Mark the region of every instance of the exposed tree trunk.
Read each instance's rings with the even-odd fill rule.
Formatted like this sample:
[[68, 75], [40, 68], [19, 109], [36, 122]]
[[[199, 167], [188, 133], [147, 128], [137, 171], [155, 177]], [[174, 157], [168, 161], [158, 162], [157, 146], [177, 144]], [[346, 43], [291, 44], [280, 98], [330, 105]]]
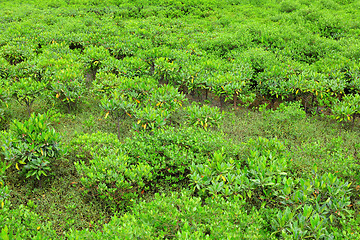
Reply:
[[27, 110], [29, 118], [31, 117], [31, 105], [27, 105]]
[[151, 62], [150, 67], [150, 75], [154, 75], [155, 66], [154, 62]]
[[26, 105], [29, 118], [31, 117], [32, 107], [32, 105], [34, 101], [26, 101], [25, 103]]
[[273, 98], [271, 98], [271, 107], [269, 108], [274, 109], [275, 101], [275, 99]]
[[312, 94], [312, 103], [311, 103], [313, 107], [314, 102], [315, 96], [316, 95]]
[[221, 95], [219, 98], [220, 104], [220, 108], [223, 109], [224, 105], [223, 107], [224, 103], [224, 97]]
[[352, 117], [353, 117], [352, 122], [352, 129], [354, 129], [355, 124], [355, 120], [356, 114], [353, 114]]
[[237, 98], [237, 93], [235, 93], [234, 97], [234, 101], [233, 105], [235, 105], [232, 107], [236, 108]]

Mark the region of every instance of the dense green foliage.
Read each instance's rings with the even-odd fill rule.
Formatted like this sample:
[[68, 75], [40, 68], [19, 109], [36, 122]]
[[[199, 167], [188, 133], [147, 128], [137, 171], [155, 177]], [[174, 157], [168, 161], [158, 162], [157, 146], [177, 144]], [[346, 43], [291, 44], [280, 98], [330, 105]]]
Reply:
[[360, 125], [360, 0], [198, 0], [194, 1], [156, 0], [121, 1], [117, 0], [76, 0], [26, 1], [10, 0], [0, 2], [0, 239], [9, 239], [305, 239], [360, 239]]

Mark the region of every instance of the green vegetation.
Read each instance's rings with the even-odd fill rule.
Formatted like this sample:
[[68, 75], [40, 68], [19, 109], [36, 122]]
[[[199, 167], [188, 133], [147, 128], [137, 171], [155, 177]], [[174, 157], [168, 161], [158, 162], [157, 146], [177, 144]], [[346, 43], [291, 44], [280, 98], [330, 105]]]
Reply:
[[360, 0], [217, 0], [178, 1], [170, 0], [140, 0], [128, 1], [110, 0], [22, 1], [15, 0], [0, 2], [0, 239], [9, 239], [360, 239]]

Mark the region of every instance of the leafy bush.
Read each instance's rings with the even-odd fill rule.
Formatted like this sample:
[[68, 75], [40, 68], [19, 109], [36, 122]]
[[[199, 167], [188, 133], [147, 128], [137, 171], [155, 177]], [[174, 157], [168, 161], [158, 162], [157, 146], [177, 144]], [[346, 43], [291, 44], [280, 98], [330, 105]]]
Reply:
[[106, 200], [110, 206], [114, 206], [114, 202], [126, 207], [143, 191], [147, 191], [151, 188], [157, 188], [164, 184], [166, 184], [174, 187], [187, 182], [190, 165], [191, 162], [204, 162], [214, 149], [224, 148], [228, 155], [236, 158], [236, 146], [230, 147], [226, 146], [219, 134], [197, 130], [190, 128], [176, 130], [171, 128], [167, 128], [153, 131], [151, 135], [145, 132], [140, 132], [130, 139], [126, 139], [125, 144], [120, 144], [114, 135], [101, 133], [80, 135], [77, 139], [72, 140], [70, 144], [69, 153], [81, 160], [75, 164], [77, 169], [82, 178], [82, 183], [86, 188], [88, 193]]
[[340, 102], [339, 100], [335, 102], [331, 109], [333, 114], [332, 117], [336, 119], [337, 121], [342, 122], [342, 121], [346, 122], [351, 120], [354, 122], [356, 117], [360, 115], [360, 95], [358, 94], [351, 94], [344, 96], [343, 101]]
[[178, 89], [170, 85], [164, 85], [162, 86], [157, 88], [151, 93], [150, 100], [151, 104], [156, 108], [162, 108], [168, 110], [169, 112], [173, 112], [179, 109], [186, 100], [185, 95], [181, 93], [178, 92]]
[[85, 64], [85, 68], [90, 70], [94, 72], [95, 73], [110, 56], [110, 55], [109, 51], [102, 46], [98, 47], [94, 46], [88, 46], [84, 51], [84, 55], [83, 60]]
[[257, 210], [248, 211], [243, 207], [245, 202], [237, 199], [233, 201], [215, 200], [209, 199], [204, 206], [200, 198], [190, 197], [187, 191], [180, 194], [176, 193], [165, 195], [156, 194], [154, 198], [151, 202], [147, 202], [143, 201], [133, 207], [132, 213], [127, 213], [120, 217], [115, 216], [101, 231], [91, 232], [87, 230], [81, 231], [75, 231], [68, 234], [68, 239], [89, 238], [95, 239], [103, 237], [110, 238], [146, 238], [157, 239], [174, 238], [185, 239], [189, 238], [202, 239], [224, 239], [247, 238], [265, 238], [267, 237], [262, 228], [263, 220]]
[[157, 58], [154, 62], [154, 78], [158, 80], [161, 83], [174, 83], [178, 82], [179, 72], [179, 65], [175, 62], [163, 57], [159, 57], [161, 58]]
[[111, 118], [116, 121], [118, 139], [120, 139], [120, 120], [125, 118], [127, 116], [131, 117], [134, 112], [138, 112], [137, 108], [136, 110], [137, 105], [130, 97], [130, 99], [123, 95], [119, 95], [119, 91], [113, 91], [110, 96], [104, 96], [101, 100], [100, 105], [101, 109], [105, 112], [105, 119], [110, 115]]
[[85, 85], [83, 72], [79, 68], [73, 67], [72, 68], [62, 69], [57, 71], [53, 77], [54, 81], [51, 84], [51, 94], [54, 101], [66, 106], [69, 113], [76, 105], [82, 101], [85, 93]]
[[282, 1], [280, 5], [280, 11], [290, 13], [288, 12], [292, 12], [298, 9], [299, 7], [299, 3], [296, 1]]
[[139, 104], [144, 103], [144, 102], [149, 100], [150, 96], [154, 90], [155, 92], [158, 87], [158, 85], [154, 78], [148, 77], [134, 77], [136, 78], [121, 77], [119, 83], [119, 87], [116, 89], [119, 93], [119, 95], [123, 95], [130, 99]]
[[115, 74], [102, 71], [99, 71], [97, 75], [95, 80], [92, 82], [93, 88], [93, 92], [97, 95], [101, 97], [108, 96], [118, 87], [121, 81], [117, 78]]
[[251, 199], [254, 194], [264, 199], [268, 199], [272, 197], [279, 186], [281, 178], [287, 174], [289, 158], [284, 153], [284, 145], [276, 139], [269, 139], [260, 138], [256, 140], [251, 139], [246, 143], [249, 153], [248, 157], [242, 161], [237, 161], [231, 158], [227, 159], [223, 151], [215, 151], [213, 158], [205, 164], [192, 164], [191, 168], [190, 179], [193, 186], [200, 196], [217, 196], [228, 197], [238, 195], [243, 199], [247, 198]]
[[152, 179], [152, 168], [146, 162], [142, 163], [136, 163], [125, 154], [122, 150], [123, 147], [115, 135], [99, 132], [91, 134], [83, 134], [72, 140], [69, 145], [69, 155], [74, 158], [74, 163], [78, 173], [81, 177], [81, 182], [85, 190], [85, 194], [99, 199], [103, 199], [111, 208], [115, 209], [126, 208], [136, 199], [138, 195], [148, 187], [144, 184]]
[[107, 156], [97, 155], [95, 154], [93, 159], [91, 159], [87, 162], [83, 161], [75, 162], [75, 166], [81, 177], [81, 182], [85, 189], [85, 193], [102, 199], [108, 203], [112, 208], [117, 209], [128, 206], [142, 191], [147, 190], [144, 184], [152, 179], [152, 168], [146, 163], [131, 164], [128, 157], [124, 154], [115, 150], [114, 152], [110, 152]]
[[315, 166], [312, 177], [308, 178], [300, 178], [296, 179], [288, 178], [284, 178], [280, 197], [284, 200], [281, 203], [287, 206], [283, 211], [279, 211], [276, 218], [272, 222], [273, 229], [277, 232], [281, 233], [282, 237], [286, 238], [290, 236], [296, 237], [307, 238], [311, 237], [316, 238], [329, 238], [333, 237], [332, 231], [340, 226], [341, 219], [345, 219], [349, 216], [350, 194], [350, 187], [351, 183], [345, 182], [334, 175], [330, 173], [321, 175], [317, 174], [317, 169]]
[[274, 120], [280, 122], [280, 123], [291, 124], [291, 123], [304, 120], [306, 117], [306, 112], [303, 110], [300, 102], [290, 102], [288, 103], [284, 102], [286, 103], [281, 103], [278, 108], [274, 111], [273, 110], [271, 115]]
[[13, 165], [16, 165], [16, 168], [26, 174], [26, 177], [34, 176], [39, 180], [42, 175], [46, 176], [46, 172], [50, 170], [51, 160], [60, 156], [62, 150], [59, 144], [60, 136], [54, 129], [49, 127], [46, 115], [37, 115], [32, 114], [29, 120], [22, 122], [15, 120], [11, 124], [9, 133], [1, 138], [2, 146], [2, 151], [4, 155], [4, 159]]
[[223, 112], [221, 113], [218, 108], [209, 106], [207, 105], [200, 106], [195, 103], [192, 104], [192, 105], [186, 108], [186, 109], [188, 116], [188, 124], [191, 126], [198, 126], [206, 130], [209, 128], [214, 128], [220, 125], [222, 119], [224, 114]]
[[133, 138], [125, 140], [124, 148], [126, 152], [131, 158], [134, 163], [148, 163], [153, 169], [153, 174], [156, 181], [151, 184], [155, 187], [165, 184], [177, 186], [178, 183], [187, 183], [191, 163], [205, 163], [207, 158], [211, 156], [213, 152], [223, 147], [229, 157], [237, 158], [236, 146], [228, 142], [225, 143], [221, 133], [214, 133], [203, 130], [191, 128], [180, 128], [178, 129], [166, 127], [163, 129], [158, 129], [149, 134], [141, 132], [135, 134]]
[[156, 109], [152, 107], [143, 107], [145, 108], [141, 108], [137, 109], [134, 113], [134, 117], [138, 120], [134, 124], [134, 129], [138, 131], [141, 130], [148, 130], [148, 131], [161, 128], [165, 126], [170, 115], [169, 111], [166, 109], [162, 109], [160, 108]]
[[33, 57], [34, 53], [30, 44], [17, 44], [11, 43], [2, 47], [1, 52], [2, 57], [8, 61], [11, 65], [16, 65], [24, 61]]
[[6, 79], [9, 75], [10, 64], [2, 57], [0, 57], [0, 79]]
[[252, 76], [252, 69], [249, 65], [239, 62], [234, 62], [231, 70], [226, 72], [222, 72], [214, 73], [210, 80], [211, 89], [214, 94], [220, 98], [220, 105], [223, 99], [226, 101], [233, 100], [234, 107], [236, 107], [236, 103], [238, 96], [243, 100], [245, 99], [244, 95], [248, 95], [248, 97], [254, 94], [248, 91], [250, 80]]
[[34, 101], [39, 97], [47, 86], [47, 82], [39, 82], [32, 79], [31, 78], [27, 79], [22, 78], [17, 81], [11, 85], [11, 94], [21, 105], [25, 105], [26, 106], [29, 117], [31, 116], [32, 104], [33, 106]]

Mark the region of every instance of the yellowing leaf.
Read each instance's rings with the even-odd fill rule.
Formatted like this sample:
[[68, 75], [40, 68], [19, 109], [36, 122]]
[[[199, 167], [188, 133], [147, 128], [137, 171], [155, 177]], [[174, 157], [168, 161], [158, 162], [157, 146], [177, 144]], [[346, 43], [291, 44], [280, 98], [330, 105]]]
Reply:
[[131, 114], [127, 113], [126, 113], [130, 118], [131, 116]]
[[43, 149], [41, 147], [41, 154], [44, 155]]
[[224, 182], [226, 182], [226, 178], [222, 175], [221, 176]]
[[19, 170], [20, 170], [18, 166], [18, 163], [16, 163], [16, 169]]
[[39, 227], [38, 225], [37, 230], [40, 230], [40, 226]]
[[160, 102], [159, 102], [155, 105], [158, 106], [162, 103]]
[[299, 91], [299, 88], [296, 92], [297, 95]]
[[5, 207], [4, 206], [4, 202], [2, 200], [1, 204], [1, 208]]
[[316, 95], [317, 97], [318, 93], [316, 90]]
[[142, 121], [140, 120], [138, 120], [137, 123], [138, 124]]
[[137, 99], [134, 100], [138, 103], [139, 103], [141, 102]]
[[56, 98], [59, 98], [60, 94], [58, 92], [56, 95]]
[[143, 126], [145, 131], [147, 124], [145, 124]]
[[108, 117], [109, 113], [109, 110], [105, 115], [104, 119], [106, 119]]

